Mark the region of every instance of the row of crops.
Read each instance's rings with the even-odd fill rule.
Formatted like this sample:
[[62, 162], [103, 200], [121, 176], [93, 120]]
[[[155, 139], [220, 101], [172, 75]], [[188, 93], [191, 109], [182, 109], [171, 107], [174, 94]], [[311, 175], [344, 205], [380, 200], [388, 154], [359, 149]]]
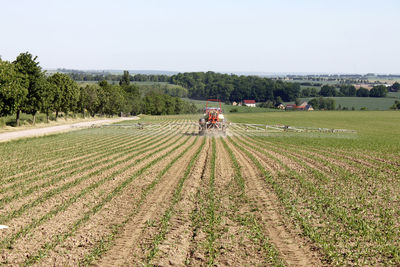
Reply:
[[[261, 136], [238, 126], [231, 126], [226, 137], [198, 137], [196, 122], [190, 117], [172, 116], [168, 117], [147, 117], [138, 128], [137, 122], [124, 121], [123, 125], [107, 126], [45, 137], [15, 141], [1, 144], [0, 224], [10, 226], [0, 233], [1, 263], [5, 265], [136, 265], [238, 265], [271, 265], [275, 266], [296, 265], [400, 265], [399, 221], [400, 209], [399, 179], [400, 171], [397, 156], [365, 151], [330, 147], [321, 148], [315, 145], [286, 143], [284, 139]], [[292, 134], [286, 138], [297, 138]]]

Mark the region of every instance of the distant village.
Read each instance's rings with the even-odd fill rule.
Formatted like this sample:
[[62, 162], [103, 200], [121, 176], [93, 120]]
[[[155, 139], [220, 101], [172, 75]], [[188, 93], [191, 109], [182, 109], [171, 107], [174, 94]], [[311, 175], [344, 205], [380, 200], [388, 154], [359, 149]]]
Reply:
[[[283, 110], [291, 110], [308, 111], [312, 111], [314, 110], [312, 106], [306, 102], [303, 102], [303, 103], [299, 105], [293, 104], [287, 104], [285, 105], [281, 103], [275, 105], [275, 108]], [[240, 102], [233, 101], [232, 104], [234, 106], [239, 106], [256, 107], [256, 101], [254, 100], [244, 100]]]

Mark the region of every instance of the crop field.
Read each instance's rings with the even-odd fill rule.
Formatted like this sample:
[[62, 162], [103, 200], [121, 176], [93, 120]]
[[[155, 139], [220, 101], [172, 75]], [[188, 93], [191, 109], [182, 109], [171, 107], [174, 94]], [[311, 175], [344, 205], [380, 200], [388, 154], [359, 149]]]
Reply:
[[[8, 229], [0, 230], [0, 264], [7, 266], [75, 266], [79, 265], [114, 266], [183, 266], [289, 266], [400, 265], [400, 113], [395, 111], [375, 112], [285, 112], [228, 114], [230, 124], [226, 136], [198, 136], [197, 116], [145, 116], [139, 121], [126, 121], [111, 125], [37, 138], [24, 139], [0, 144], [0, 225], [8, 225]], [[329, 133], [269, 133], [260, 129], [250, 129], [239, 122], [355, 129], [353, 134]]]
[[[359, 110], [362, 108], [365, 108], [369, 110], [389, 110], [394, 103], [397, 97], [397, 93], [390, 93], [389, 95], [390, 97], [379, 98], [369, 97], [329, 97], [330, 99], [334, 99], [337, 107], [339, 106], [348, 108], [350, 111], [354, 106], [354, 109]], [[310, 97], [308, 98], [300, 98], [301, 101], [308, 101], [314, 98]]]

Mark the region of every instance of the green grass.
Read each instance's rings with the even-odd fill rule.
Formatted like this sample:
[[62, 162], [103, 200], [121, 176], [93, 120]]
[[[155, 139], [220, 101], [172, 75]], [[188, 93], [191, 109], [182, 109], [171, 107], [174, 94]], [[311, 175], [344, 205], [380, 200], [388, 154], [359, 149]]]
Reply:
[[387, 97], [390, 98], [395, 98], [399, 99], [400, 97], [400, 92], [388, 92]]
[[311, 112], [270, 112], [247, 114], [227, 114], [228, 121], [242, 123], [255, 123], [272, 125], [279, 124], [294, 126], [298, 126], [341, 129], [346, 129], [358, 131], [354, 138], [334, 138], [339, 135], [330, 136], [328, 135], [314, 136], [316, 135], [302, 136], [290, 135], [286, 133], [270, 138], [276, 138], [280, 139], [284, 138], [285, 142], [291, 143], [304, 144], [311, 143], [324, 146], [352, 147], [378, 151], [395, 152], [399, 153], [400, 149], [400, 112], [396, 111], [315, 111]]
[[[389, 110], [391, 106], [392, 106], [396, 99], [387, 97], [383, 98], [363, 97], [330, 97], [330, 98], [335, 100], [336, 106], [337, 108], [340, 104], [341, 108], [346, 107], [350, 110], [353, 106], [356, 110], [359, 110], [364, 107], [368, 109], [369, 110]], [[304, 101], [308, 101], [314, 97], [310, 97], [308, 98], [300, 98], [301, 102]], [[395, 94], [397, 93], [392, 93]]]
[[[235, 112], [230, 112], [234, 109], [236, 109], [238, 114], [239, 113], [254, 113], [270, 111], [278, 111], [280, 110], [256, 107], [238, 106], [229, 105], [224, 103], [222, 103], [222, 108], [225, 114], [230, 113], [237, 113]], [[196, 105], [199, 110], [202, 110], [206, 105], [207, 101], [199, 100], [187, 99], [185, 98], [184, 100], [192, 102]], [[214, 107], [219, 107], [219, 104], [216, 102], [210, 102], [209, 106]]]
[[[14, 115], [8, 115], [10, 116], [0, 117], [0, 128], [7, 126], [16, 126], [16, 116]], [[20, 124], [21, 126], [26, 125], [31, 125], [33, 122], [33, 116], [29, 114], [21, 113], [20, 118]], [[46, 122], [46, 115], [44, 114], [38, 113], [36, 117], [36, 123], [41, 123]], [[52, 120], [54, 120], [55, 116], [54, 118], [53, 113], [50, 118]]]

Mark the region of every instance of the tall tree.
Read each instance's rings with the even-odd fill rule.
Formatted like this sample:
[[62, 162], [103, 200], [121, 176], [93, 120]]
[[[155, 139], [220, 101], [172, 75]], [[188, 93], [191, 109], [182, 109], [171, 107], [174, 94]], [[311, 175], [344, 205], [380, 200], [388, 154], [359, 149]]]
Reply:
[[90, 85], [86, 85], [86, 87], [81, 87], [80, 91], [80, 95], [79, 106], [84, 117], [84, 111], [85, 109], [89, 112], [90, 116], [94, 117], [97, 112], [99, 112], [100, 101], [99, 96], [100, 87], [96, 84], [92, 84]]
[[369, 90], [365, 88], [361, 87], [356, 91], [356, 96], [359, 97], [368, 97], [369, 95]]
[[130, 82], [130, 77], [129, 72], [125, 70], [123, 73], [122, 77], [119, 83], [121, 87], [122, 86], [129, 86]]
[[15, 70], [15, 65], [7, 61], [0, 60], [0, 116], [10, 115], [16, 112], [16, 123], [18, 127], [20, 123], [20, 112], [25, 100], [28, 93], [26, 81], [25, 77], [21, 74]]
[[[42, 102], [41, 97], [43, 94], [42, 92], [43, 88], [40, 84], [40, 79], [42, 79], [44, 75], [37, 61], [37, 56], [33, 57], [30, 53], [26, 52], [18, 55], [16, 59], [13, 63], [16, 67], [16, 71], [20, 73], [24, 77], [28, 92], [24, 102], [21, 107], [22, 111], [32, 115], [33, 117], [33, 124], [35, 124], [36, 114], [40, 110], [40, 106]], [[17, 110], [17, 117], [20, 111], [21, 110]]]
[[400, 91], [400, 83], [396, 82], [391, 86], [391, 91], [396, 92]]
[[79, 90], [78, 86], [75, 81], [72, 80], [68, 75], [60, 73], [56, 73], [49, 77], [48, 81], [55, 86], [55, 96], [53, 102], [53, 108], [56, 113], [56, 121], [60, 111], [65, 112], [65, 117], [67, 120], [68, 112], [72, 111], [76, 108], [79, 98]]
[[140, 94], [139, 89], [136, 85], [132, 84], [132, 85], [122, 87], [125, 92], [126, 99], [127, 105], [127, 111], [132, 114], [135, 115], [139, 114], [141, 111], [141, 98]]
[[320, 92], [318, 93], [322, 96], [328, 97], [331, 96], [336, 96], [337, 92], [335, 88], [335, 87], [328, 85], [324, 85], [323, 87], [322, 85]]
[[41, 105], [41, 112], [44, 112], [46, 115], [46, 121], [48, 124], [49, 120], [49, 117], [50, 111], [54, 110], [54, 106], [56, 95], [58, 91], [58, 89], [55, 84], [51, 83], [48, 78], [44, 77], [43, 78], [39, 80], [39, 83], [42, 88]]
[[379, 86], [375, 86], [370, 90], [369, 95], [371, 97], [385, 97], [387, 94], [387, 90], [386, 86], [382, 85], [377, 85]]

